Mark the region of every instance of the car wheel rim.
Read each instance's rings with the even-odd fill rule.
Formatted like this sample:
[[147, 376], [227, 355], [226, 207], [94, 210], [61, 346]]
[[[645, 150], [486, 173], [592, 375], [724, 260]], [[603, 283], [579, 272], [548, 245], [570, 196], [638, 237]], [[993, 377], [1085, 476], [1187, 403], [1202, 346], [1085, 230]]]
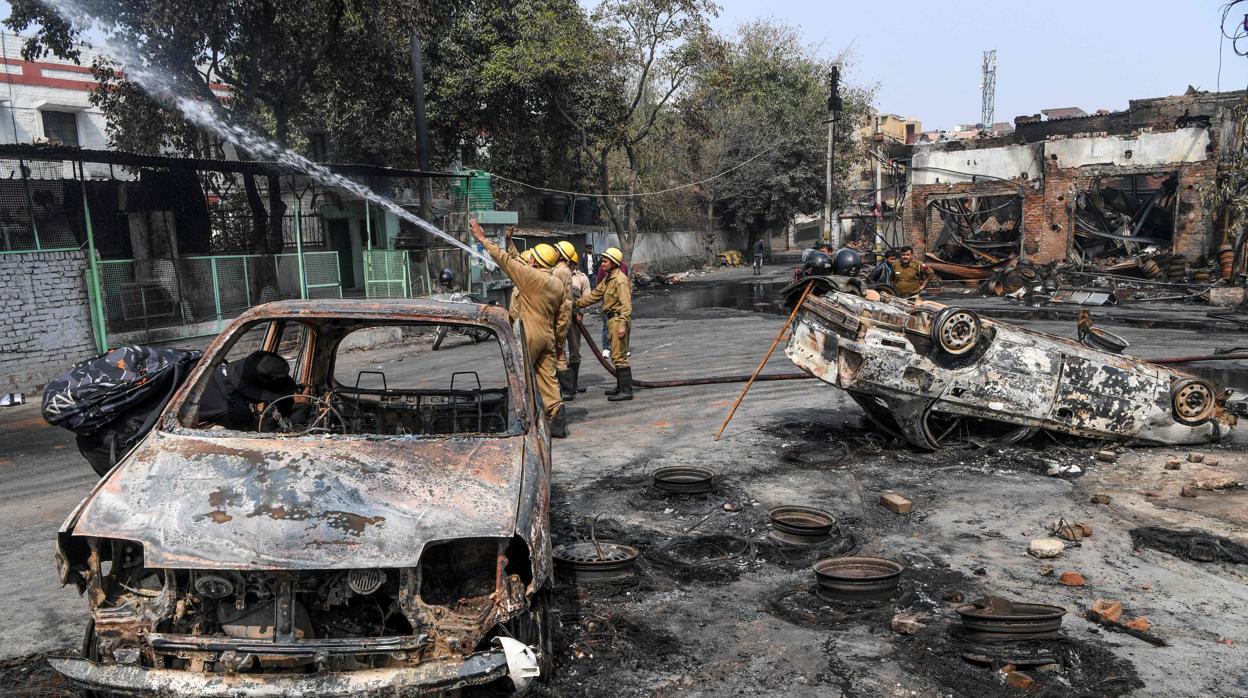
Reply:
[[1204, 418], [1212, 405], [1213, 397], [1212, 393], [1208, 386], [1199, 382], [1192, 382], [1183, 386], [1176, 392], [1174, 400], [1174, 410], [1181, 419], [1192, 421], [1199, 420]]
[[975, 344], [978, 334], [978, 324], [975, 317], [967, 311], [957, 311], [947, 316], [942, 322], [938, 330], [939, 339], [942, 349], [951, 354], [960, 354], [970, 350]]

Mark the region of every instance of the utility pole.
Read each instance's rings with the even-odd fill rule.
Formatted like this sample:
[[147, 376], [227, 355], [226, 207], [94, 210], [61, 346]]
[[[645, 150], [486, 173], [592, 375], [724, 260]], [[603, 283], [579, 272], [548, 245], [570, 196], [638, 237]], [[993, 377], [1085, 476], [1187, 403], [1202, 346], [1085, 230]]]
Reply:
[[[879, 241], [883, 239], [882, 234], [883, 225], [882, 164], [883, 157], [881, 125], [882, 117], [877, 113], [875, 119], [874, 139], [876, 143], [875, 154], [875, 175], [874, 179], [875, 195], [875, 224], [876, 232], [874, 246], [878, 249]], [[892, 245], [894, 241], [887, 241], [887, 244]]]
[[[414, 85], [417, 139], [417, 155], [418, 167], [423, 173], [430, 170], [429, 143], [425, 110], [425, 91], [423, 73], [422, 45], [418, 32], [413, 31], [411, 41], [411, 56]], [[419, 198], [419, 216], [426, 220], [432, 220], [432, 211], [431, 206], [432, 196], [431, 183], [428, 177], [422, 176], [419, 181], [420, 185]]]
[[843, 101], [839, 94], [839, 70], [838, 66], [832, 66], [829, 75], [829, 93], [827, 102], [828, 116], [826, 122], [828, 126], [828, 140], [826, 158], [826, 185], [824, 221], [821, 239], [826, 242], [832, 243], [833, 187], [834, 155], [836, 132], [836, 121], [843, 107]]

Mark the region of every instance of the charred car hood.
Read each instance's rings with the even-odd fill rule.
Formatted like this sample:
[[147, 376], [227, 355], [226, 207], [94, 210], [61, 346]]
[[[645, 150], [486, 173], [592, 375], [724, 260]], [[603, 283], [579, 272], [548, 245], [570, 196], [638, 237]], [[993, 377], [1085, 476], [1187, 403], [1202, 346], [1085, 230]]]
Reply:
[[72, 535], [127, 539], [143, 543], [146, 566], [168, 568], [266, 569], [337, 569], [416, 566], [425, 543], [467, 537], [510, 537], [514, 531], [522, 483], [523, 437], [462, 439], [254, 438], [204, 437], [159, 432], [146, 439], [86, 500], [72, 529]]

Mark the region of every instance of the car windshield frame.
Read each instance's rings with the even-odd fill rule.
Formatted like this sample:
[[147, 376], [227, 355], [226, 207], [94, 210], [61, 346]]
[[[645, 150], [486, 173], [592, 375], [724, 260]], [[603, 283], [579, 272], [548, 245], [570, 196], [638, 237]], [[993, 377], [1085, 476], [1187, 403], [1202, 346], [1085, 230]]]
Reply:
[[[498, 326], [484, 319], [462, 316], [440, 317], [430, 312], [384, 313], [340, 311], [342, 312], [247, 313], [236, 319], [217, 336], [205, 351], [203, 357], [165, 408], [158, 423], [157, 433], [213, 438], [253, 439], [396, 440], [424, 441], [457, 438], [512, 438], [527, 435], [534, 427], [535, 421], [526, 396], [536, 386], [530, 386], [525, 364], [522, 346], [514, 332], [500, 332]], [[326, 376], [335, 388], [339, 386], [333, 375], [333, 363], [338, 353], [338, 344], [348, 336], [363, 329], [399, 326], [435, 327], [440, 325], [479, 328], [490, 332], [497, 342], [506, 375], [509, 419], [505, 430], [497, 432], [472, 432], [429, 434], [380, 434], [370, 433], [297, 435], [272, 432], [244, 431], [218, 427], [186, 426], [198, 418], [199, 403], [212, 371], [216, 369], [239, 341], [257, 326], [276, 323], [302, 323], [311, 329], [304, 341], [315, 342], [324, 324], [336, 321], [359, 325], [340, 335], [332, 350]], [[265, 344], [271, 339], [267, 330]]]

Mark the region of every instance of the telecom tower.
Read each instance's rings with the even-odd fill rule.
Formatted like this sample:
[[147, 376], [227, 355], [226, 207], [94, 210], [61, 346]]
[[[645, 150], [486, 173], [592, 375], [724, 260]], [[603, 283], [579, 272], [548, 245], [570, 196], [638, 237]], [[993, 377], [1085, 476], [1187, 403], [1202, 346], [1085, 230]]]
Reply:
[[982, 93], [982, 104], [981, 123], [985, 129], [991, 128], [994, 118], [994, 108], [996, 65], [996, 50], [987, 50], [983, 54], [981, 89]]

